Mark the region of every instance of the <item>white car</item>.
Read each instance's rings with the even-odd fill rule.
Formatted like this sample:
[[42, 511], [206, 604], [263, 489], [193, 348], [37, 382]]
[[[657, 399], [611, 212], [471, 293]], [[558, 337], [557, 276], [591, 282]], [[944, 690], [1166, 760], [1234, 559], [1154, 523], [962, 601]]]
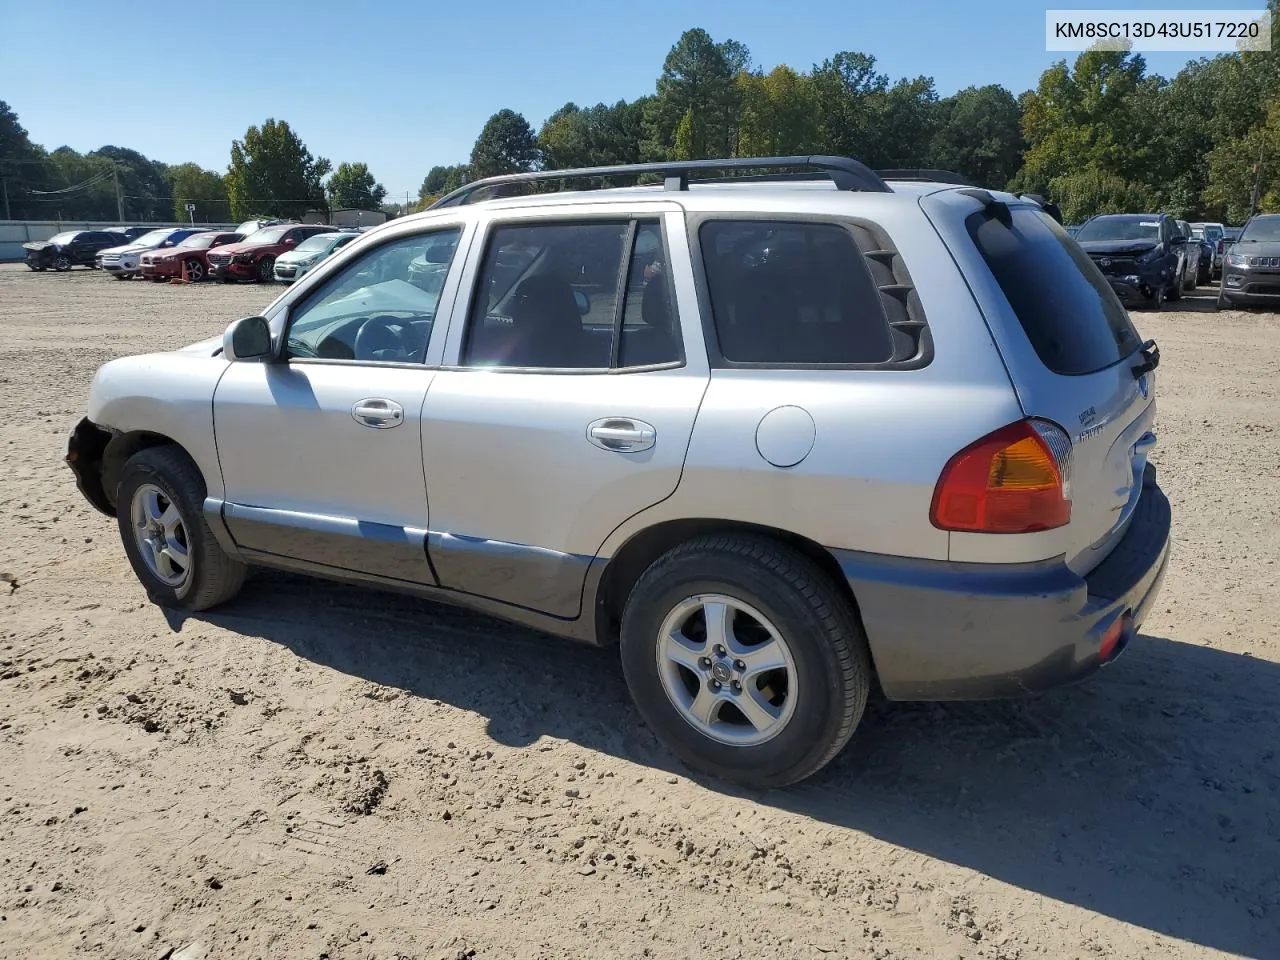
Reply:
[[300, 278], [331, 254], [359, 237], [359, 233], [352, 231], [335, 232], [318, 234], [306, 239], [295, 248], [285, 252], [276, 258], [274, 265], [274, 277], [277, 282], [291, 283]]
[[126, 244], [102, 250], [95, 259], [95, 265], [120, 280], [127, 279], [141, 274], [141, 256], [149, 251], [173, 247], [191, 235], [205, 231], [208, 228], [160, 228], [144, 234]]

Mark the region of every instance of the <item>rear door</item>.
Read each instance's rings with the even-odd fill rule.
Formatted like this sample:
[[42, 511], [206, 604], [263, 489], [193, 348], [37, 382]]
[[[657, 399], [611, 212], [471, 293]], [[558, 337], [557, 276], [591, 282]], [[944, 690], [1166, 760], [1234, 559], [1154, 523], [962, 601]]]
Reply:
[[[1069, 477], [1072, 515], [1067, 529], [1028, 535], [1043, 544], [1045, 557], [1065, 553], [1070, 567], [1083, 574], [1103, 560], [1123, 533], [1140, 495], [1147, 456], [1154, 445], [1155, 374], [1135, 371], [1143, 363], [1142, 341], [1129, 316], [1101, 272], [1055, 221], [1033, 204], [1011, 203], [1005, 208], [987, 206], [960, 191], [945, 191], [924, 199], [925, 210], [963, 269], [1001, 351], [1026, 416], [1048, 419], [1065, 429], [1073, 441]], [[952, 560], [1002, 560], [1000, 538], [980, 534], [952, 534]]]
[[605, 205], [566, 212], [561, 207], [507, 221], [498, 212], [474, 245], [463, 283], [470, 294], [468, 310], [456, 309], [445, 348], [445, 361], [427, 395], [422, 424], [423, 458], [432, 510], [428, 551], [442, 586], [566, 618], [578, 617], [587, 567], [609, 535], [629, 517], [669, 496], [678, 484], [696, 415], [709, 379], [705, 350], [684, 349], [680, 330], [698, 326], [684, 225], [673, 203], [630, 205], [625, 213]]

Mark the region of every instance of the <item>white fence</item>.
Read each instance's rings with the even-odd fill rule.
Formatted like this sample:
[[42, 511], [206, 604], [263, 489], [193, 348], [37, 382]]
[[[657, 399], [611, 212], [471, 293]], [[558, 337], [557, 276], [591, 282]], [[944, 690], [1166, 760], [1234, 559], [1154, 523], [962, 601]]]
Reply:
[[[151, 228], [191, 226], [187, 223], [176, 221], [148, 223], [133, 221], [126, 223], [114, 221], [0, 220], [0, 262], [20, 262], [26, 257], [22, 245], [27, 242], [48, 240], [57, 233], [70, 230], [98, 230], [120, 226], [145, 226]], [[208, 228], [232, 230], [239, 224], [202, 223], [195, 226]]]

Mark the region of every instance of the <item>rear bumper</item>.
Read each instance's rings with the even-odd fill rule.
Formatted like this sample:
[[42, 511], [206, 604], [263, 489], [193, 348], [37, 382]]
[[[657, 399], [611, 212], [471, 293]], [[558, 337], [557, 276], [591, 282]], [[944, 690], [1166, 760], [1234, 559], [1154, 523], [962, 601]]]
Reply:
[[[1033, 564], [998, 565], [893, 559], [833, 550], [856, 597], [882, 688], [889, 699], [912, 700], [986, 699], [1036, 693], [1084, 679], [1115, 658], [1141, 626], [1162, 585], [1169, 554], [1171, 519], [1170, 504], [1156, 482], [1154, 467], [1148, 466], [1142, 493], [1126, 533], [1107, 558], [1084, 578], [1072, 572], [1060, 559]], [[1126, 613], [1131, 619], [1109, 657], [1102, 656], [1103, 637]]]

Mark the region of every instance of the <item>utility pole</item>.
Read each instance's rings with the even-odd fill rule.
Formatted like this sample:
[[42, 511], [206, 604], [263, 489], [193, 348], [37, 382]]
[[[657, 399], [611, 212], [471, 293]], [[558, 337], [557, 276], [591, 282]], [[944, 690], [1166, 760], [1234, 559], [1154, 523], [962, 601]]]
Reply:
[[7, 187], [7, 177], [0, 178], [0, 186], [3, 190], [3, 195], [5, 214], [5, 219], [8, 220], [12, 219], [10, 211], [10, 205]]
[[113, 179], [117, 203], [117, 212], [118, 222], [123, 223], [124, 219], [123, 214], [123, 207], [118, 174], [118, 167], [113, 161], [112, 166]]
[[1263, 146], [1260, 142], [1258, 161], [1254, 166], [1255, 179], [1251, 197], [1250, 212], [1250, 216], [1254, 215], [1258, 212], [1260, 196], [1260, 182], [1263, 157]]

